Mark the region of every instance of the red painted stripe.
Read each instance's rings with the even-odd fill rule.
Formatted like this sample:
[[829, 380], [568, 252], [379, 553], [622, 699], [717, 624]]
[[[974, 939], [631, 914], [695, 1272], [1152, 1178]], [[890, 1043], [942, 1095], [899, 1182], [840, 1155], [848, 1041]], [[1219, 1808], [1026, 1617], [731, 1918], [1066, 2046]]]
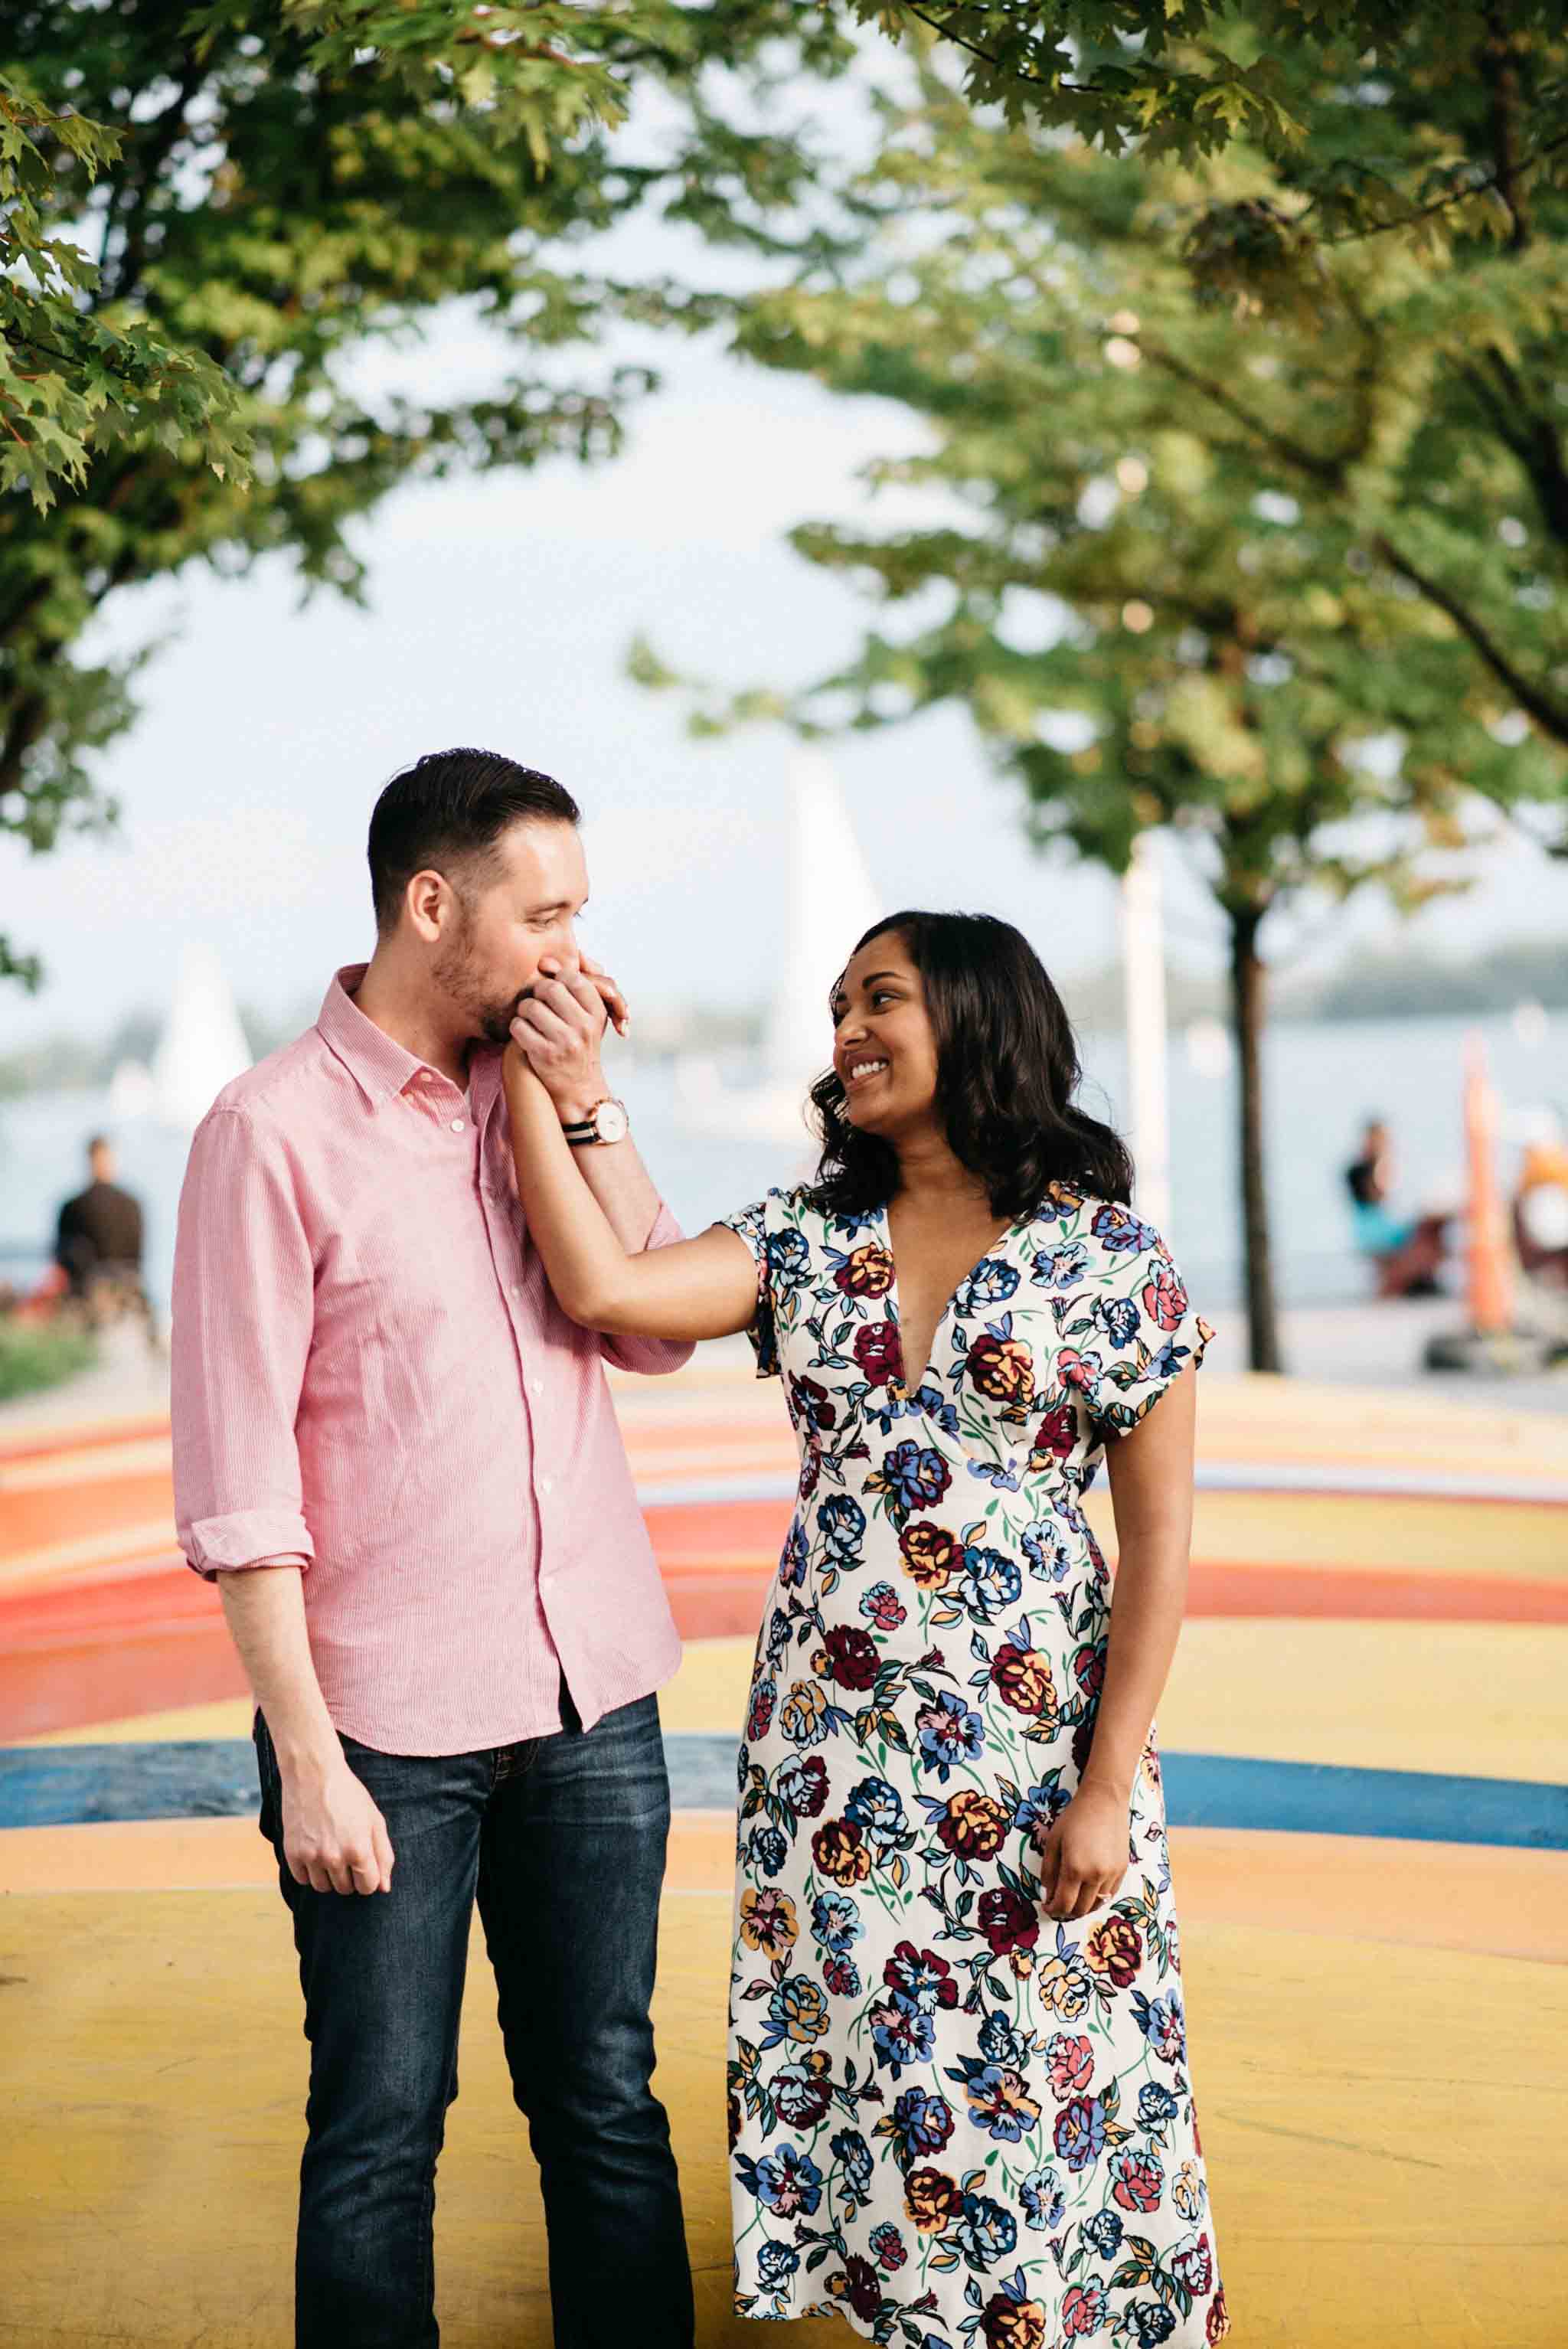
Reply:
[[1343, 1619], [1414, 1619], [1512, 1622], [1568, 1622], [1568, 1584], [1534, 1579], [1463, 1576], [1411, 1569], [1194, 1563], [1191, 1570], [1187, 1612], [1192, 1616], [1231, 1618], [1312, 1618]]
[[[63, 1585], [0, 1600], [0, 1743], [242, 1693], [246, 1686], [214, 1591], [174, 1557], [110, 1579]], [[1568, 1586], [1532, 1580], [1429, 1575], [1408, 1570], [1253, 1567], [1198, 1562], [1191, 1568], [1188, 1610], [1193, 1617], [1543, 1622], [1568, 1622]], [[757, 1630], [772, 1573], [772, 1558], [737, 1559], [734, 1538], [706, 1560], [691, 1558], [691, 1526], [681, 1524], [679, 1544], [670, 1541], [670, 1520], [686, 1516], [684, 1511], [653, 1511], [649, 1517], [678, 1628], [685, 1638], [750, 1637]]]

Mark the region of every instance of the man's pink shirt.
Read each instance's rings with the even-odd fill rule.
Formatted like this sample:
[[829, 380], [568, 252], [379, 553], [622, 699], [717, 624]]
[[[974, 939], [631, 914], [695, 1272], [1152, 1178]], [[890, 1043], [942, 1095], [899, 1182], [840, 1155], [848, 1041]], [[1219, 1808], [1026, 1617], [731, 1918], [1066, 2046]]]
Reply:
[[[380, 1751], [430, 1755], [482, 1749], [557, 1730], [562, 1671], [583, 1724], [663, 1685], [679, 1664], [680, 1644], [636, 1499], [601, 1358], [651, 1374], [680, 1368], [691, 1347], [583, 1331], [557, 1306], [521, 1218], [498, 1049], [476, 1052], [467, 1093], [378, 1030], [351, 1000], [364, 966], [336, 974], [314, 1029], [226, 1087], [195, 1133], [181, 1200], [173, 1288], [171, 1353], [176, 1516], [181, 1550], [202, 1577], [291, 1557], [302, 1560], [310, 1651], [336, 1729]], [[646, 1246], [681, 1237], [662, 1206]]]

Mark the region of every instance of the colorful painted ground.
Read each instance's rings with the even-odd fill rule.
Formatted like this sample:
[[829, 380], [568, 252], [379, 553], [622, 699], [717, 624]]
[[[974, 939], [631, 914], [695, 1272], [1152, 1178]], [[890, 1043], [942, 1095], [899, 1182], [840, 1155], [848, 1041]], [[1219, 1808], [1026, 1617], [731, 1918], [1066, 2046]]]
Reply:
[[[1241, 1379], [1206, 1385], [1191, 1615], [1161, 1719], [1196, 2084], [1237, 2349], [1562, 2349], [1568, 2340], [1568, 1421], [1395, 1394]], [[279, 2349], [289, 2338], [292, 2216], [306, 2059], [287, 1928], [254, 1816], [247, 1702], [215, 1598], [173, 1552], [168, 1423], [147, 1418], [0, 1439], [0, 2041], [9, 2119], [0, 2165], [6, 2261], [0, 2349], [114, 2343], [116, 2349]], [[662, 1949], [660, 2075], [684, 2170], [704, 2349], [751, 2338], [729, 2313], [720, 2050], [729, 1923], [730, 1768], [757, 1620], [789, 1506], [794, 1461], [777, 1392], [718, 1353], [671, 1382], [616, 1382], [626, 1437], [687, 1651], [663, 1705], [677, 1805]], [[440, 2312], [449, 2349], [542, 2349], [550, 2339], [542, 2220], [523, 2131], [510, 2106], [482, 1954], [477, 1950], [438, 2218]], [[802, 2337], [848, 2344], [848, 2330], [820, 2320]], [[1109, 1546], [1109, 1503], [1096, 1493], [1090, 1513]]]

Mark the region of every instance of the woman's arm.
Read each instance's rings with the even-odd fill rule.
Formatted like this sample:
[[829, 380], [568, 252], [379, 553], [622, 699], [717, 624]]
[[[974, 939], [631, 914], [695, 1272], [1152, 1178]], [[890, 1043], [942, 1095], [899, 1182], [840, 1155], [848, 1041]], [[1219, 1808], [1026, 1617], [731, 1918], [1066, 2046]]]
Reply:
[[518, 1184], [530, 1237], [541, 1252], [555, 1299], [573, 1319], [593, 1330], [691, 1340], [738, 1333], [750, 1325], [758, 1305], [757, 1269], [746, 1242], [727, 1228], [716, 1226], [696, 1238], [629, 1256], [579, 1169], [551, 1097], [514, 1040], [505, 1050], [503, 1071]]
[[1136, 1426], [1107, 1445], [1107, 1460], [1119, 1547], [1106, 1665], [1090, 1750], [1076, 1795], [1042, 1840], [1047, 1913], [1064, 1919], [1084, 1916], [1109, 1897], [1126, 1871], [1129, 1809], [1140, 1763], [1173, 1658], [1185, 1607], [1191, 1526], [1197, 1367], [1190, 1361]]

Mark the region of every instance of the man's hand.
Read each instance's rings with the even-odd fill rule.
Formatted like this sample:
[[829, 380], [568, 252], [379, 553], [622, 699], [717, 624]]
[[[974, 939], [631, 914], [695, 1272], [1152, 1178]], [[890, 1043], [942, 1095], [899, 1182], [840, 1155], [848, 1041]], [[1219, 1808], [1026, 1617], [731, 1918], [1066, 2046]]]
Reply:
[[628, 1032], [629, 1018], [624, 999], [616, 982], [588, 957], [573, 969], [552, 957], [541, 961], [538, 978], [512, 1024], [511, 1036], [551, 1096], [563, 1123], [583, 1118], [606, 1093], [601, 1057], [603, 1034], [611, 1019], [621, 1036]]
[[355, 1775], [342, 1753], [319, 1776], [314, 1772], [283, 1775], [281, 1789], [284, 1859], [296, 1881], [324, 1892], [371, 1894], [390, 1889], [395, 1856], [384, 1818], [362, 1781]]

